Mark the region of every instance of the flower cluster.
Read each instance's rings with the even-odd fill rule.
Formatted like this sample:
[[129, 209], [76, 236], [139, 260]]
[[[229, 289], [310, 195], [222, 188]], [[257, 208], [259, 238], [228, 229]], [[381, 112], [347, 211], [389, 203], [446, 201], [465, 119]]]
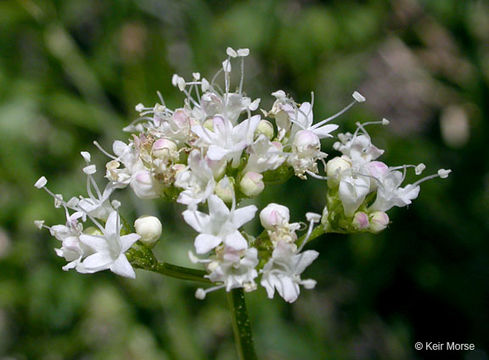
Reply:
[[[353, 101], [338, 113], [315, 123], [313, 115], [314, 98], [309, 102], [297, 103], [282, 90], [273, 92], [274, 102], [271, 110], [258, 112], [260, 100], [248, 97], [244, 91], [244, 60], [250, 50], [228, 48], [226, 58], [217, 74], [210, 81], [194, 72], [190, 81], [174, 74], [171, 83], [185, 95], [183, 107], [175, 109], [168, 108], [159, 93], [160, 102], [150, 107], [139, 104], [135, 107], [140, 117], [124, 129], [132, 134], [127, 142], [115, 141], [112, 147], [113, 155], [94, 143], [110, 160], [106, 165], [105, 177], [109, 182], [102, 193], [93, 179], [96, 169], [86, 151], [81, 154], [88, 164], [83, 170], [87, 177], [87, 197], [73, 198], [65, 202], [61, 196], [47, 189], [44, 176], [36, 183], [36, 187], [43, 188], [55, 198], [55, 207], [64, 207], [66, 214], [66, 224], [48, 227], [41, 221], [36, 222], [37, 226], [47, 228], [62, 244], [56, 253], [69, 261], [64, 270], [74, 269], [82, 273], [90, 273], [106, 269], [123, 276], [134, 277], [134, 270], [124, 254], [138, 240], [148, 247], [153, 246], [161, 234], [161, 223], [155, 217], [142, 217], [135, 221], [135, 234], [127, 226], [122, 227], [118, 212], [119, 202], [109, 200], [114, 190], [130, 187], [140, 199], [166, 198], [184, 205], [183, 220], [198, 233], [194, 240], [194, 251], [189, 251], [190, 261], [204, 265], [213, 287], [196, 290], [196, 296], [202, 299], [212, 290], [240, 288], [251, 291], [262, 285], [271, 299], [276, 292], [288, 302], [296, 301], [301, 285], [308, 290], [316, 285], [315, 280], [301, 278], [301, 273], [319, 256], [315, 250], [303, 250], [315, 228], [327, 232], [378, 232], [387, 226], [389, 219], [386, 213], [392, 206], [405, 206], [418, 196], [420, 183], [435, 176], [446, 177], [450, 171], [444, 170], [408, 185], [401, 186], [409, 165], [390, 167], [376, 159], [384, 152], [373, 145], [365, 127], [371, 123], [358, 124], [355, 133], [339, 134], [333, 149], [343, 154], [326, 162], [327, 153], [323, 152], [321, 140], [332, 137], [338, 126], [330, 122], [366, 98], [357, 92], [352, 93]], [[283, 182], [295, 175], [301, 179], [314, 178], [327, 181], [328, 189], [323, 214], [307, 213], [305, 223], [291, 222], [288, 207], [273, 203], [269, 204], [258, 213], [264, 231], [257, 236], [248, 235], [241, 227], [255, 218], [258, 210], [255, 205], [241, 206], [241, 200], [258, 196], [269, 183]], [[234, 79], [232, 70], [237, 64], [240, 76]], [[424, 164], [414, 166], [418, 175], [424, 168]], [[84, 223], [89, 220], [95, 225], [84, 229]], [[306, 231], [301, 237], [296, 234], [300, 231]]]

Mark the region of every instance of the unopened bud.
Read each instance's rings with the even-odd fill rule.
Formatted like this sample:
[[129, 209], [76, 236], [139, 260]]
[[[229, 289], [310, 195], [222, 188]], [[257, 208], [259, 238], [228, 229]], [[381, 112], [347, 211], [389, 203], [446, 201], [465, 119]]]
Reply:
[[369, 230], [374, 233], [377, 233], [385, 229], [389, 223], [389, 219], [388, 215], [384, 212], [380, 211], [377, 211], [370, 214], [370, 223]]
[[276, 226], [288, 223], [290, 219], [290, 215], [289, 210], [287, 207], [275, 203], [271, 203], [264, 208], [260, 213], [259, 218], [260, 216], [260, 221], [263, 227], [268, 230], [272, 230]]
[[156, 158], [164, 160], [166, 159], [170, 159], [175, 157], [177, 153], [177, 145], [172, 141], [165, 138], [162, 138], [157, 140], [153, 143], [152, 152], [153, 156]]
[[90, 226], [83, 230], [83, 233], [87, 235], [95, 235], [102, 236], [103, 234], [101, 230], [93, 226]]
[[293, 145], [297, 152], [307, 154], [315, 153], [320, 150], [320, 141], [318, 136], [313, 132], [309, 130], [301, 130], [296, 133], [294, 140]]
[[368, 228], [369, 226], [369, 219], [367, 214], [363, 212], [356, 212], [353, 218], [352, 224], [355, 229], [360, 230], [364, 230]]
[[255, 132], [255, 135], [258, 136], [261, 134], [265, 135], [267, 138], [272, 139], [274, 135], [274, 129], [272, 123], [266, 120], [261, 120], [258, 125]]
[[243, 193], [248, 197], [252, 197], [256, 196], [261, 193], [264, 189], [263, 175], [255, 172], [247, 172], [243, 177], [240, 182], [240, 188]]
[[159, 219], [153, 216], [141, 216], [135, 221], [134, 226], [137, 234], [141, 236], [139, 240], [144, 244], [149, 247], [153, 247], [160, 237], [162, 232], [162, 225]]
[[328, 184], [331, 186], [338, 185], [340, 179], [340, 175], [342, 172], [351, 168], [351, 163], [341, 157], [335, 157], [327, 162], [326, 167], [326, 171], [328, 179]]
[[217, 184], [215, 188], [215, 194], [225, 202], [230, 204], [233, 200], [234, 196], [234, 190], [233, 185], [227, 176], [223, 178]]
[[213, 119], [208, 119], [204, 121], [203, 126], [206, 129], [212, 131], [214, 131], [214, 124]]

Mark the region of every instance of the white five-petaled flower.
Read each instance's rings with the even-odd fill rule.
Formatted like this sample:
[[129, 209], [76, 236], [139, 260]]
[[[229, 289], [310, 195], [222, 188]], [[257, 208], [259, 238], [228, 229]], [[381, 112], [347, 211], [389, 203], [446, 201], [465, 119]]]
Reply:
[[188, 209], [182, 213], [186, 222], [199, 233], [194, 242], [197, 254], [204, 254], [215, 248], [222, 243], [235, 250], [245, 250], [248, 246], [247, 241], [239, 231], [240, 227], [254, 218], [257, 208], [253, 204], [242, 208], [234, 209], [229, 209], [221, 199], [215, 195], [211, 195], [208, 200], [209, 214], [206, 214], [194, 209]]
[[419, 194], [420, 186], [415, 184], [409, 184], [404, 187], [400, 187], [404, 177], [401, 171], [391, 171], [381, 178], [380, 179], [381, 186], [378, 187], [377, 192], [377, 196], [375, 202], [371, 205], [370, 210], [377, 211], [381, 211], [385, 212], [395, 206], [402, 207], [409, 205]]
[[253, 136], [260, 119], [260, 115], [256, 115], [244, 121], [235, 126], [228, 120], [220, 116], [215, 116], [212, 121], [213, 125], [213, 132], [201, 125], [192, 126], [192, 131], [199, 136], [198, 144], [208, 147], [207, 156], [209, 159], [218, 161], [224, 159], [228, 161], [232, 161], [232, 166], [236, 168], [239, 164], [243, 150], [253, 142]]
[[119, 214], [114, 210], [109, 216], [105, 225], [105, 228], [101, 229], [103, 235], [94, 235], [80, 234], [80, 241], [93, 250], [93, 254], [86, 257], [81, 264], [82, 268], [78, 271], [86, 273], [92, 273], [107, 269], [121, 276], [131, 278], [135, 278], [135, 273], [131, 265], [124, 254], [141, 236], [135, 233], [120, 236], [121, 226]]
[[296, 245], [281, 241], [277, 243], [270, 259], [265, 265], [262, 271], [261, 285], [266, 289], [269, 298], [273, 298], [276, 289], [280, 296], [286, 301], [290, 303], [294, 302], [298, 297], [300, 293], [300, 284], [307, 289], [313, 289], [317, 281], [310, 279], [302, 280], [300, 276], [307, 266], [309, 266], [317, 257], [319, 253], [313, 250], [307, 250], [301, 253], [297, 253]]
[[257, 249], [253, 248], [249, 248], [244, 250], [235, 250], [228, 247], [224, 247], [219, 255], [219, 259], [212, 262], [207, 266], [210, 271], [210, 274], [205, 276], [213, 282], [223, 282], [227, 292], [234, 288], [245, 287], [245, 289], [255, 288], [254, 279], [259, 275], [255, 269], [258, 264]]
[[213, 169], [209, 165], [211, 162], [206, 159], [198, 150], [193, 150], [188, 157], [188, 167], [186, 170], [182, 171], [177, 174], [175, 184], [176, 186], [185, 189], [180, 194], [177, 200], [178, 202], [193, 208], [197, 206], [197, 204], [204, 202], [213, 193], [215, 186], [215, 182]]

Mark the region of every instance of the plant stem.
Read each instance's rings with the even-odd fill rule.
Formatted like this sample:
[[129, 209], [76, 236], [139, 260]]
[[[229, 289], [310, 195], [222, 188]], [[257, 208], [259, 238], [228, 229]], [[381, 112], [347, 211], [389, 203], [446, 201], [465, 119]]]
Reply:
[[242, 288], [236, 288], [227, 293], [228, 302], [230, 307], [232, 318], [233, 329], [236, 346], [239, 357], [240, 360], [256, 360], [257, 358], [254, 347], [254, 345], [250, 323], [246, 306], [244, 292]]
[[159, 262], [155, 257], [152, 251], [148, 248], [146, 246], [137, 244], [127, 251], [126, 255], [131, 264], [136, 268], [154, 272], [175, 278], [186, 280], [207, 283], [211, 281], [204, 277], [207, 273], [201, 270], [183, 267], [163, 262]]

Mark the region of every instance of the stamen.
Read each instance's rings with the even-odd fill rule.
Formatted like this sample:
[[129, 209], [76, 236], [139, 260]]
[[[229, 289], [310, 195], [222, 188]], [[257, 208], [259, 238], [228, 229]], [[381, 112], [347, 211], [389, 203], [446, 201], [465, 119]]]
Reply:
[[93, 144], [105, 155], [110, 158], [114, 160], [118, 160], [118, 158], [117, 158], [113, 155], [112, 155], [103, 149], [100, 144], [96, 141], [94, 141]]
[[[365, 98], [355, 91], [353, 94], [354, 101], [352, 102], [340, 111], [337, 113], [327, 118], [312, 126], [312, 129], [315, 129], [336, 118], [342, 115], [357, 103], [359, 103], [365, 101]], [[360, 95], [360, 97], [358, 96], [356, 95]]]
[[224, 283], [223, 285], [220, 285], [209, 288], [208, 289], [198, 288], [195, 293], [195, 297], [200, 300], [201, 300], [205, 299], [206, 295], [211, 292], [214, 291], [221, 289], [225, 287]]

